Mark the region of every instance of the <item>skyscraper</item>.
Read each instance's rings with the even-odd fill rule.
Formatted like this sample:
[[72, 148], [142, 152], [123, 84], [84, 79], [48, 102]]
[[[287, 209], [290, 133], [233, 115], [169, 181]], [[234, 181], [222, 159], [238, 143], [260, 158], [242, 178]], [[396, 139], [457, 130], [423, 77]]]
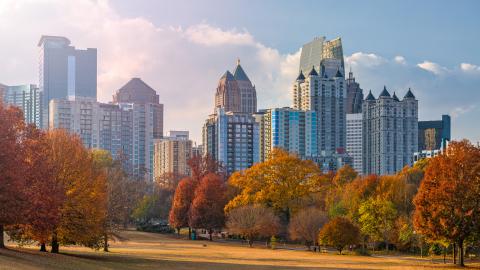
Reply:
[[157, 139], [163, 137], [163, 104], [159, 103], [159, 96], [154, 89], [149, 86], [139, 78], [132, 78], [129, 82], [119, 89], [113, 97], [113, 104], [127, 103], [131, 103], [144, 106], [153, 113], [150, 120], [153, 126], [153, 138]]
[[362, 113], [346, 113], [346, 150], [348, 154], [352, 159], [352, 167], [357, 173], [362, 174], [363, 170], [363, 157], [362, 159], [363, 152], [362, 123], [363, 125], [362, 117]]
[[317, 156], [317, 120], [315, 111], [302, 111], [286, 107], [284, 108], [275, 108], [261, 111], [254, 115], [259, 124], [260, 132], [260, 161], [264, 161], [268, 159], [273, 148], [281, 148], [291, 153], [297, 154], [300, 158], [307, 159]]
[[188, 137], [188, 131], [172, 131], [164, 138], [155, 140], [154, 151], [154, 179], [158, 179], [163, 175], [167, 173], [172, 173], [185, 176], [190, 174], [188, 162], [192, 155], [192, 141]]
[[451, 141], [451, 120], [449, 115], [442, 115], [442, 120], [432, 121], [418, 121], [418, 151], [420, 152], [424, 150], [439, 150], [443, 147], [446, 147], [446, 142]]
[[344, 73], [344, 67], [343, 50], [342, 45], [341, 38], [336, 38], [328, 42], [325, 37], [315, 37], [313, 41], [309, 42], [302, 46], [299, 70], [305, 74], [311, 70], [313, 65], [317, 71], [320, 70], [320, 66], [323, 59], [336, 59], [340, 61], [340, 69], [343, 75]]
[[336, 59], [324, 59], [321, 63], [332, 61], [337, 64], [335, 75], [329, 74], [326, 66], [321, 64], [318, 73], [315, 67], [311, 67], [309, 73], [305, 76], [301, 70], [293, 86], [293, 108], [306, 111], [315, 111], [317, 120], [317, 132], [318, 154], [321, 158], [318, 159], [321, 163], [322, 168], [326, 170], [334, 170], [337, 162], [337, 154], [345, 152], [346, 138], [346, 116], [345, 111], [346, 85], [344, 77], [341, 71], [341, 63]]
[[248, 168], [259, 161], [259, 125], [251, 114], [229, 112], [225, 112], [223, 108], [217, 108], [215, 114], [210, 115], [204, 125], [202, 134], [205, 153], [210, 155], [215, 159], [224, 165], [228, 174]]
[[370, 92], [364, 101], [362, 109], [363, 119], [363, 174], [376, 174], [380, 175], [393, 174], [401, 170], [404, 166], [413, 164], [413, 155], [416, 151], [418, 147], [418, 102], [410, 89], [409, 89], [401, 102], [394, 92], [392, 97], [385, 87], [377, 100]]
[[30, 84], [25, 85], [9, 86], [0, 86], [0, 103], [3, 99], [3, 102], [9, 105], [17, 106], [23, 111], [25, 122], [30, 124], [34, 124], [38, 127], [43, 127], [42, 114], [43, 110], [42, 101], [42, 93], [36, 85]]
[[362, 109], [362, 103], [364, 98], [363, 95], [363, 91], [360, 87], [359, 83], [356, 82], [352, 72], [351, 70], [348, 77], [346, 81], [347, 85], [347, 92], [346, 109], [346, 113], [349, 114], [354, 114], [361, 113]]
[[70, 40], [64, 37], [56, 36], [42, 36], [38, 44], [40, 48], [39, 79], [39, 87], [43, 94], [43, 123], [44, 127], [48, 126], [48, 106], [51, 99], [67, 99], [69, 96], [86, 97], [92, 98], [96, 100], [97, 96], [97, 50], [92, 48], [84, 50], [79, 50], [70, 45]]
[[220, 78], [216, 91], [215, 98], [215, 108], [223, 108], [225, 112], [246, 113], [255, 113], [257, 109], [257, 105], [256, 90], [240, 64], [240, 60], [237, 60], [237, 64], [233, 74], [228, 71]]

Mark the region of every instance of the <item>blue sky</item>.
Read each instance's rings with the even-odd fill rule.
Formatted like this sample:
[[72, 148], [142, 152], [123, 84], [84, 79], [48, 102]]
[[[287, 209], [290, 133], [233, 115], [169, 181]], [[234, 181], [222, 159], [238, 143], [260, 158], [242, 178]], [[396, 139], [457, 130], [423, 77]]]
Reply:
[[0, 34], [2, 43], [0, 73], [0, 83], [8, 84], [37, 83], [38, 39], [43, 34], [67, 36], [78, 48], [93, 47], [98, 48], [98, 97], [103, 102], [111, 101], [112, 94], [132, 77], [140, 77], [157, 91], [165, 107], [165, 129], [185, 129], [190, 131], [194, 140], [200, 143], [202, 122], [213, 112], [213, 96], [220, 76], [228, 69], [233, 70], [237, 56], [248, 75], [257, 88], [259, 108], [264, 108], [291, 105], [291, 85], [297, 74], [300, 46], [317, 36], [325, 36], [330, 39], [338, 36], [342, 38], [347, 67], [351, 67], [364, 92], [370, 90], [377, 96], [384, 86], [402, 96], [410, 86], [419, 100], [420, 120], [440, 119], [441, 114], [452, 114], [453, 138], [467, 138], [475, 142], [480, 141], [480, 32], [480, 1], [281, 1], [266, 0], [221, 1], [89, 0], [66, 1], [60, 0], [1, 0], [0, 5]]

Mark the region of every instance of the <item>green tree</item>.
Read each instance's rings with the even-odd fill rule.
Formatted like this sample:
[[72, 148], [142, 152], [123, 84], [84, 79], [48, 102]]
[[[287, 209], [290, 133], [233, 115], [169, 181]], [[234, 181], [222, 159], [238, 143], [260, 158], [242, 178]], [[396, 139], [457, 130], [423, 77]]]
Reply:
[[394, 205], [391, 201], [385, 200], [378, 196], [377, 197], [368, 199], [368, 200], [362, 203], [359, 209], [359, 220], [361, 231], [364, 234], [369, 236], [372, 240], [376, 241], [383, 240], [386, 244], [387, 252], [389, 249], [389, 239], [390, 233], [394, 227], [394, 223], [397, 216], [397, 212]]

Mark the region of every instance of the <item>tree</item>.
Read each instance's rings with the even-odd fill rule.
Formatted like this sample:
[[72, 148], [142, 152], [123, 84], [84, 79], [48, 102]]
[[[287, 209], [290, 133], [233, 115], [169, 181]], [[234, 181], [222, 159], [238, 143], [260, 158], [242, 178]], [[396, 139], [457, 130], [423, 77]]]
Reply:
[[180, 181], [176, 189], [172, 203], [172, 206], [169, 215], [169, 222], [172, 227], [176, 229], [179, 235], [181, 228], [189, 226], [189, 217], [188, 215], [190, 208], [193, 199], [196, 186], [196, 182], [189, 178], [185, 178]]
[[333, 179], [333, 183], [337, 186], [342, 186], [355, 180], [358, 175], [358, 174], [352, 167], [347, 164], [339, 169], [336, 173], [334, 178]]
[[345, 246], [350, 245], [357, 244], [359, 236], [359, 230], [349, 219], [342, 217], [336, 217], [327, 223], [321, 230], [319, 234], [319, 241], [327, 245], [332, 246], [338, 250], [341, 255]]
[[237, 234], [243, 237], [247, 240], [250, 247], [253, 247], [253, 240], [258, 237], [268, 237], [273, 236], [278, 233], [279, 227], [279, 221], [272, 210], [260, 205], [246, 205], [231, 210], [228, 214], [226, 225], [228, 231], [233, 234]]
[[94, 167], [93, 156], [83, 145], [79, 137], [68, 133], [62, 130], [53, 130], [48, 132], [47, 138], [52, 154], [46, 158], [52, 159], [54, 178], [61, 188], [60, 194], [50, 194], [50, 196], [66, 196], [60, 208], [61, 218], [57, 224], [54, 224], [51, 240], [52, 252], [59, 253], [59, 244], [68, 244], [75, 243], [90, 247], [99, 248], [102, 239], [106, 205], [106, 175]]
[[305, 244], [310, 251], [311, 245], [317, 246], [318, 233], [327, 221], [327, 216], [324, 212], [312, 207], [301, 210], [291, 218], [288, 228], [289, 235], [292, 240], [299, 240], [305, 243]]
[[203, 156], [201, 155], [195, 155], [188, 160], [188, 165], [190, 169], [192, 178], [195, 181], [199, 182], [207, 175], [211, 173], [217, 174], [223, 178], [225, 177], [224, 169], [220, 162], [216, 161], [211, 155], [208, 154]]
[[94, 164], [97, 170], [103, 171], [106, 176], [106, 214], [103, 226], [103, 243], [102, 245], [105, 252], [108, 252], [108, 243], [109, 239], [116, 234], [122, 224], [123, 224], [125, 215], [128, 215], [128, 198], [134, 194], [129, 194], [129, 183], [127, 175], [124, 171], [120, 160], [114, 160], [109, 152], [105, 150], [95, 149], [92, 152]]
[[387, 252], [389, 249], [389, 242], [388, 244], [390, 234], [394, 226], [394, 223], [397, 216], [397, 212], [393, 203], [387, 200], [382, 199], [381, 197], [377, 196], [378, 197], [373, 197], [362, 203], [359, 209], [359, 222], [361, 226], [361, 232], [369, 236], [374, 240], [383, 240], [386, 244]]
[[210, 173], [203, 177], [195, 191], [194, 197], [189, 212], [189, 226], [193, 228], [202, 228], [208, 230], [210, 237], [210, 242], [212, 239], [212, 234], [214, 229], [220, 228], [224, 225], [225, 217], [223, 208], [224, 209], [226, 202], [226, 188], [223, 180], [219, 175]]
[[285, 221], [289, 221], [291, 214], [305, 206], [305, 201], [321, 191], [326, 179], [321, 173], [320, 169], [313, 161], [301, 159], [280, 149], [274, 149], [269, 160], [262, 163], [257, 163], [250, 168], [233, 174], [229, 179], [229, 184], [240, 192], [227, 205], [225, 209], [227, 212], [232, 209], [243, 205], [254, 204], [261, 204], [270, 207], [275, 211], [283, 216]]
[[426, 168], [425, 175], [418, 192], [414, 199], [416, 209], [414, 215], [414, 225], [416, 230], [432, 241], [448, 241], [459, 246], [459, 264], [464, 267], [464, 242], [475, 232], [480, 231], [480, 148], [474, 146], [469, 142], [465, 140], [458, 142], [451, 142], [445, 153], [430, 160]]
[[25, 192], [24, 164], [24, 148], [22, 142], [25, 135], [25, 124], [23, 120], [23, 115], [20, 109], [13, 107], [5, 107], [0, 101], [0, 194], [0, 248], [4, 248], [4, 226], [16, 224], [21, 222], [24, 216], [23, 212], [27, 204], [27, 199]]

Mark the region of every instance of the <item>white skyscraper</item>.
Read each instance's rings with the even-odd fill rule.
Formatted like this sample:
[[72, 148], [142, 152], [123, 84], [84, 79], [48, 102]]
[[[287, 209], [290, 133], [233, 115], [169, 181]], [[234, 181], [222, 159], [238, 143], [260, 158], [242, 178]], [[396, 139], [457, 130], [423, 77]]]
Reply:
[[363, 145], [362, 136], [362, 123], [363, 125], [362, 117], [362, 113], [357, 113], [353, 114], [346, 114], [346, 149], [347, 153], [352, 159], [352, 166], [354, 170], [360, 174], [362, 174], [363, 170], [362, 161], [363, 163], [362, 156], [362, 143]]
[[363, 174], [376, 174], [380, 175], [393, 174], [401, 170], [404, 166], [413, 164], [413, 154], [418, 150], [418, 102], [413, 94], [409, 89], [401, 102], [394, 92], [392, 97], [385, 87], [377, 100], [370, 91], [362, 105], [363, 121]]

